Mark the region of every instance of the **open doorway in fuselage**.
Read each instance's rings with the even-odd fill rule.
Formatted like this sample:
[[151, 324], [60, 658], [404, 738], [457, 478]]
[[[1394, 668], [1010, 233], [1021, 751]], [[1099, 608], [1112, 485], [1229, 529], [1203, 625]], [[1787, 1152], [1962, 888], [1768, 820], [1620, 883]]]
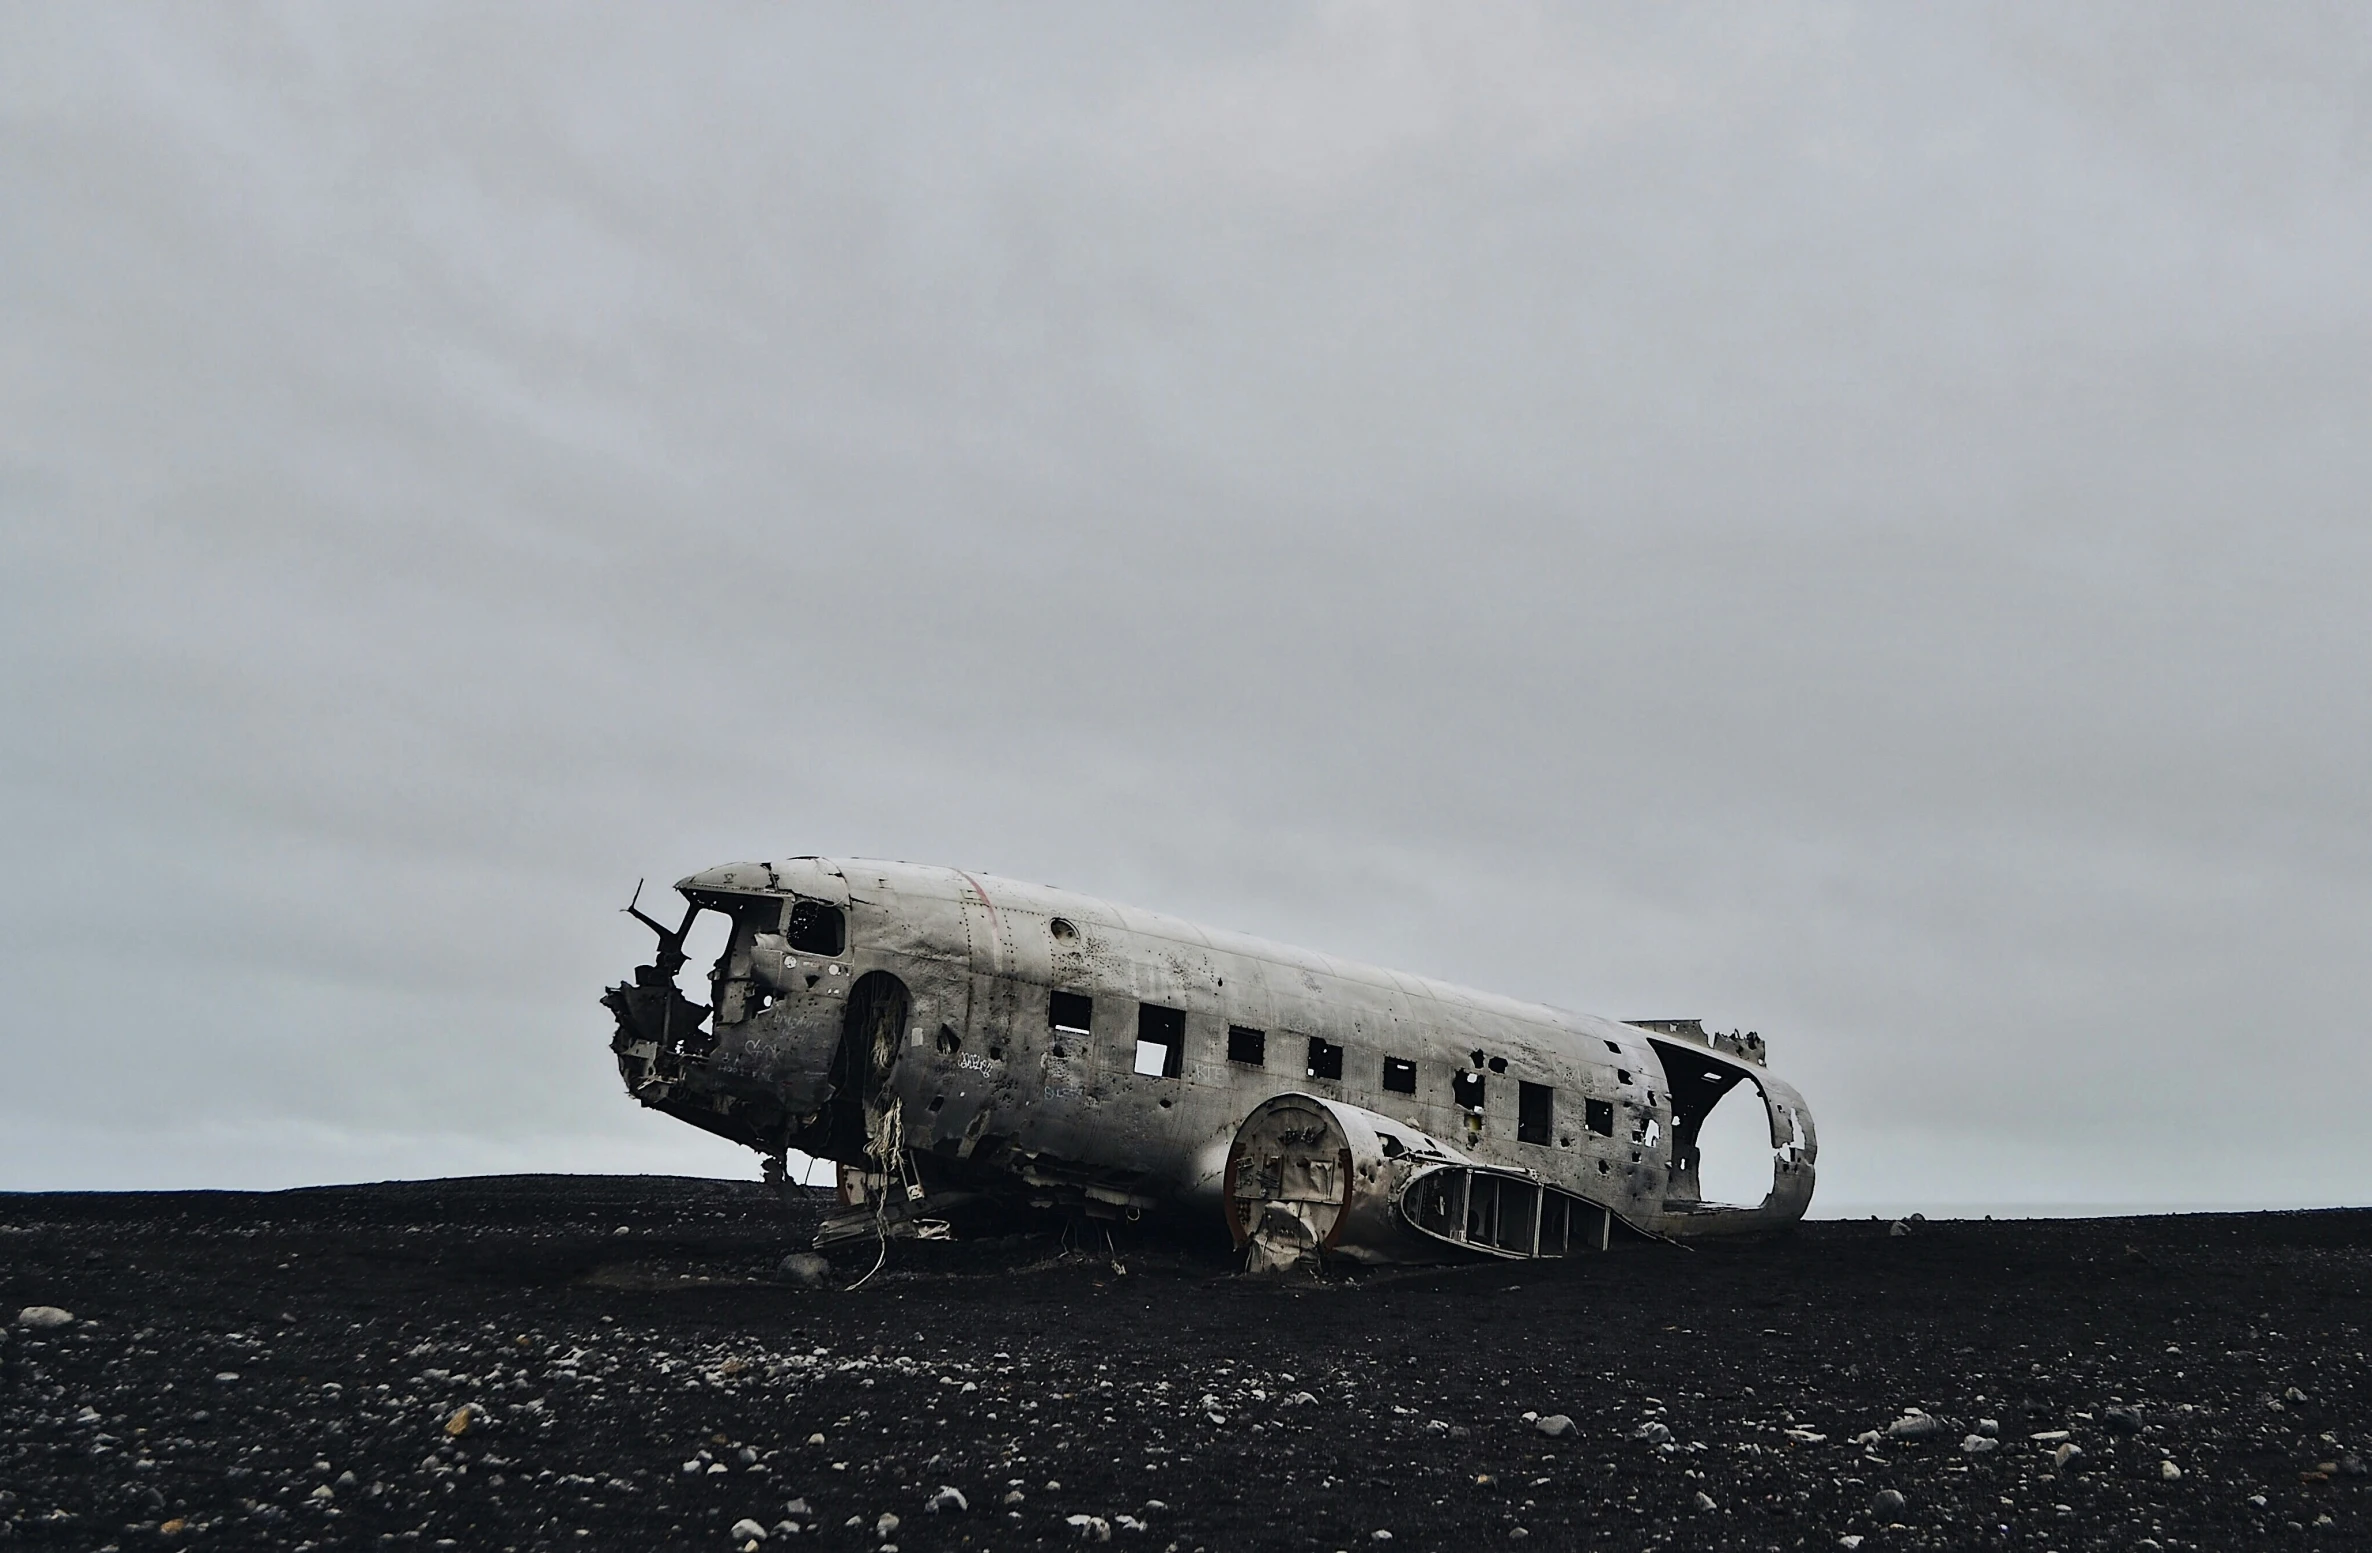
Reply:
[[1665, 1201], [1666, 1210], [1685, 1210], [1696, 1206], [1753, 1208], [1761, 1206], [1775, 1188], [1776, 1176], [1771, 1117], [1767, 1099], [1750, 1066], [1696, 1046], [1661, 1040], [1651, 1040], [1664, 1069], [1674, 1119]]

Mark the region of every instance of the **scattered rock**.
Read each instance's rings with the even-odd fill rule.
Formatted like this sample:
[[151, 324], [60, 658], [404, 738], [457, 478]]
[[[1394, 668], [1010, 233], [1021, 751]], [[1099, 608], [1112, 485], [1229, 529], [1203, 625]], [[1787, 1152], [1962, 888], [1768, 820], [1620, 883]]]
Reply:
[[877, 1518], [874, 1527], [874, 1534], [877, 1540], [885, 1540], [901, 1526], [901, 1519], [894, 1512], [885, 1512]]
[[2058, 1445], [2052, 1454], [2053, 1466], [2060, 1471], [2066, 1471], [2070, 1465], [2083, 1457], [2084, 1450], [2070, 1441]]
[[813, 1518], [814, 1512], [804, 1497], [792, 1499], [785, 1507], [786, 1515], [801, 1519]]
[[1858, 1549], [1862, 1546], [1865, 1539], [1861, 1534], [1848, 1533], [1839, 1537], [1838, 1541], [1840, 1546], [1850, 1551]]
[[1899, 1238], [1908, 1236], [1911, 1232], [1907, 1223], [1897, 1219], [1889, 1225], [1888, 1235], [1892, 1238]]
[[1984, 1454], [1998, 1449], [1998, 1439], [1978, 1433], [1970, 1433], [1963, 1438], [1960, 1447], [1963, 1452], [1970, 1455]]
[[2338, 1463], [2339, 1472], [2347, 1476], [2360, 1477], [2367, 1474], [2367, 1465], [2361, 1456], [2351, 1453], [2341, 1457]]
[[2169, 1482], [2179, 1481], [2183, 1475], [2182, 1469], [2170, 1459], [2160, 1461], [2160, 1476], [2162, 1480]]
[[822, 1288], [828, 1285], [831, 1270], [828, 1260], [820, 1254], [812, 1252], [795, 1252], [782, 1258], [777, 1267], [778, 1277], [797, 1287], [812, 1289]]
[[1917, 1410], [1909, 1410], [1888, 1425], [1885, 1431], [1887, 1437], [1898, 1440], [1915, 1441], [1930, 1439], [1947, 1432], [1942, 1420]]
[[2143, 1419], [2138, 1410], [2130, 1407], [2111, 1407], [2104, 1410], [2100, 1416], [2102, 1427], [2112, 1434], [2123, 1436], [2138, 1435], [2143, 1429]]
[[768, 1535], [767, 1529], [754, 1520], [746, 1517], [734, 1522], [728, 1533], [730, 1540], [738, 1545], [752, 1541], [764, 1541]]
[[1661, 1445], [1671, 1441], [1672, 1435], [1670, 1428], [1660, 1421], [1651, 1420], [1642, 1424], [1632, 1432], [1634, 1437], [1643, 1440], [1652, 1445]]
[[2285, 1401], [2295, 1404], [2308, 1402], [2309, 1398], [2305, 1392], [2295, 1385], [2290, 1385], [2283, 1394]]
[[1710, 1512], [1716, 1509], [1716, 1502], [1706, 1493], [1700, 1490], [1694, 1496], [1693, 1503], [1696, 1510], [1700, 1513]]
[[1022, 1490], [1015, 1487], [1002, 1496], [1001, 1503], [1007, 1506], [1016, 1506], [1025, 1502], [1025, 1495]]
[[18, 1325], [36, 1329], [50, 1329], [70, 1325], [75, 1319], [69, 1311], [60, 1307], [47, 1305], [35, 1305], [22, 1308], [16, 1318]]
[[1109, 1543], [1111, 1534], [1110, 1524], [1102, 1518], [1083, 1514], [1074, 1514], [1066, 1517], [1066, 1524], [1075, 1529], [1081, 1540], [1099, 1543]]
[[1889, 1521], [1898, 1520], [1907, 1512], [1907, 1500], [1901, 1492], [1891, 1487], [1876, 1492], [1870, 1502], [1872, 1514]]
[[1575, 1432], [1577, 1426], [1569, 1416], [1560, 1413], [1537, 1418], [1533, 1424], [1534, 1429], [1542, 1435], [1552, 1438], [1562, 1438]]
[[957, 1512], [969, 1511], [968, 1498], [959, 1490], [953, 1486], [941, 1485], [925, 1504], [926, 1511], [930, 1513]]

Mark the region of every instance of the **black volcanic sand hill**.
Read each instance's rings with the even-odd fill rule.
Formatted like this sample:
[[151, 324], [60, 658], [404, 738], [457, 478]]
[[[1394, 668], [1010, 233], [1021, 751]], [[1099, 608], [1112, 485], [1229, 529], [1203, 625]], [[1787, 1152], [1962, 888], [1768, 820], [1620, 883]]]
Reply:
[[[0, 1540], [57, 1548], [728, 1549], [762, 1528], [765, 1548], [1009, 1550], [1091, 1543], [1146, 1550], [1409, 1549], [2372, 1547], [2371, 1380], [2365, 1357], [2372, 1212], [2011, 1223], [1817, 1224], [1774, 1244], [1693, 1251], [1643, 1243], [1565, 1265], [1497, 1265], [1298, 1287], [1246, 1283], [1220, 1261], [1143, 1244], [1067, 1252], [1056, 1238], [892, 1247], [883, 1270], [856, 1293], [795, 1288], [773, 1272], [789, 1241], [780, 1207], [754, 1185], [665, 1179], [510, 1178], [263, 1193], [0, 1196]], [[15, 1325], [31, 1304], [69, 1309], [72, 1325]], [[1568, 1415], [1569, 1433], [1541, 1433], [1534, 1415]]]

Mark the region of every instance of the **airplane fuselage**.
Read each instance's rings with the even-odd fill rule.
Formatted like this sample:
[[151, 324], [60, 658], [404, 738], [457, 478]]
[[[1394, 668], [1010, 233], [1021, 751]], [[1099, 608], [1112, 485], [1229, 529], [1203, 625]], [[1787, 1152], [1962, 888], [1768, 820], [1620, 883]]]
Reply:
[[[1801, 1217], [1812, 1193], [1816, 1147], [1811, 1117], [1795, 1090], [1766, 1071], [1760, 1039], [1705, 1035], [1692, 1020], [1634, 1024], [1532, 1004], [1218, 930], [1052, 888], [907, 863], [797, 858], [710, 868], [677, 884], [694, 908], [724, 912], [734, 924], [701, 1008], [678, 995], [662, 962], [611, 993], [621, 1073], [640, 1101], [773, 1156], [792, 1148], [934, 1192], [967, 1190], [1100, 1216], [1219, 1216], [1231, 1147], [1253, 1108], [1284, 1094], [1309, 1095], [1379, 1115], [1482, 1165], [1524, 1173], [1648, 1232], [1683, 1235], [1781, 1227]], [[1699, 1200], [1695, 1134], [1713, 1103], [1736, 1085], [1761, 1092], [1775, 1153], [1772, 1191], [1759, 1205], [1719, 1210]]]

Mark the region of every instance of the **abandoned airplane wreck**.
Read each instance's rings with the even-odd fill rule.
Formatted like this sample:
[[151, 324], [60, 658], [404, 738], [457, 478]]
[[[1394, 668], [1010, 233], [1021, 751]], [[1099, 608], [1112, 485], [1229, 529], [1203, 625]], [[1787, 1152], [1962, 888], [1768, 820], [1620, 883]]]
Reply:
[[[1760, 1036], [1707, 1034], [1696, 1020], [1614, 1021], [1463, 989], [1052, 889], [927, 865], [807, 857], [714, 867], [678, 882], [688, 910], [674, 929], [628, 906], [659, 938], [655, 959], [606, 994], [622, 1078], [639, 1102], [759, 1151], [777, 1181], [791, 1149], [837, 1163], [844, 1211], [826, 1220], [818, 1240], [939, 1232], [968, 1216], [1040, 1211], [1230, 1233], [1254, 1271], [1485, 1257], [1561, 1257], [1603, 1248], [1619, 1233], [1678, 1238], [1774, 1231], [1802, 1218], [1815, 1186], [1816, 1133], [1800, 1095], [1768, 1071]], [[1765, 1108], [1773, 1153], [1770, 1191], [1754, 1206], [1710, 1205], [1700, 1194], [1698, 1131], [1717, 1102], [1743, 1085]], [[696, 921], [713, 911], [727, 929], [700, 1005], [677, 984]]]

